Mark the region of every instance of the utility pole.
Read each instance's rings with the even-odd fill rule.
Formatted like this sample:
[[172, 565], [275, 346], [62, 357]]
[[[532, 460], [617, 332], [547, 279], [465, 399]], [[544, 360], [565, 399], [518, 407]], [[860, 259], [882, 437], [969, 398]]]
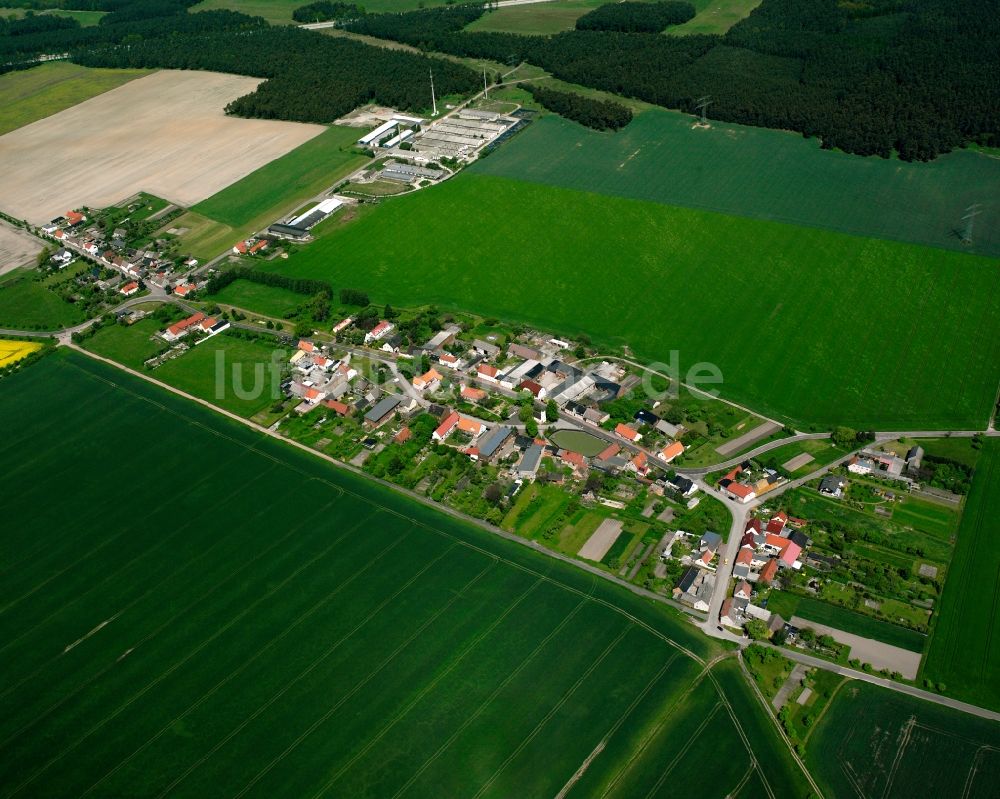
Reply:
[[706, 126], [708, 125], [706, 114], [707, 107], [711, 104], [710, 96], [703, 96], [697, 101], [696, 110], [700, 111], [700, 124]]
[[433, 72], [432, 67], [429, 71], [430, 75], [430, 84], [432, 99], [432, 116], [437, 116], [436, 98], [435, 96], [433, 78]]
[[484, 67], [483, 71], [484, 91], [484, 99], [488, 101], [488, 89], [486, 71]]
[[977, 216], [982, 213], [981, 207], [981, 203], [974, 203], [967, 208], [965, 214], [962, 219], [965, 223], [962, 233], [961, 238], [962, 243], [970, 246], [973, 242], [973, 233], [974, 221]]

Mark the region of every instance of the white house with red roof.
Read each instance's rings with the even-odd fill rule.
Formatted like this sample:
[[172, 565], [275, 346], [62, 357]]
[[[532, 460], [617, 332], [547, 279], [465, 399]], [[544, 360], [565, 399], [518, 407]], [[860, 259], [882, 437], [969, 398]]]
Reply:
[[191, 283], [183, 283], [176, 286], [173, 293], [180, 297], [188, 296], [196, 290], [196, 286]]
[[624, 439], [634, 443], [641, 441], [642, 435], [632, 428], [620, 422], [615, 429], [615, 433]]
[[479, 364], [477, 368], [477, 376], [481, 379], [487, 382], [494, 383], [498, 382], [498, 377], [499, 371], [495, 366], [488, 364]]
[[443, 442], [459, 423], [460, 417], [457, 412], [452, 412], [444, 419], [432, 435], [433, 440], [439, 442]]
[[684, 452], [685, 446], [679, 442], [675, 441], [665, 447], [660, 453], [660, 458], [667, 463], [671, 463], [674, 459]]
[[206, 315], [201, 312], [196, 312], [195, 314], [172, 325], [162, 332], [161, 335], [165, 340], [172, 342], [188, 334], [189, 329], [206, 319]]
[[382, 320], [371, 330], [365, 334], [364, 341], [366, 343], [380, 340], [390, 333], [394, 329], [394, 325], [390, 321]]
[[139, 282], [132, 281], [123, 285], [118, 292], [127, 297], [134, 295], [139, 291]]

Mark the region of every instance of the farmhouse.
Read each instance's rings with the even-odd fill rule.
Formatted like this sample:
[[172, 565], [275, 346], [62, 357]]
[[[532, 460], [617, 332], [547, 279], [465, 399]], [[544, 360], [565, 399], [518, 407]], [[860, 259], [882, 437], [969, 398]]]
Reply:
[[479, 364], [477, 368], [477, 376], [478, 378], [487, 382], [494, 383], [498, 382], [498, 370], [496, 367], [489, 364]]
[[451, 412], [441, 423], [432, 434], [432, 439], [439, 442], [443, 442], [457, 425], [460, 419], [459, 413]]
[[460, 393], [461, 397], [466, 400], [472, 402], [479, 402], [487, 397], [487, 392], [478, 388], [467, 386], [462, 386]]
[[195, 314], [170, 326], [164, 331], [161, 334], [164, 339], [170, 342], [174, 341], [186, 335], [191, 327], [198, 324], [206, 318], [205, 314], [201, 312], [196, 312]]
[[414, 389], [421, 391], [427, 390], [432, 391], [436, 390], [442, 379], [442, 375], [432, 368], [424, 374], [414, 378], [412, 382]]
[[675, 441], [663, 448], [659, 457], [667, 463], [671, 462], [685, 450], [684, 445], [679, 442]]
[[365, 334], [364, 341], [366, 344], [371, 342], [380, 340], [389, 334], [396, 327], [390, 322], [383, 320]]
[[632, 428], [620, 422], [615, 429], [615, 433], [624, 439], [633, 442], [637, 442], [642, 439], [642, 435]]

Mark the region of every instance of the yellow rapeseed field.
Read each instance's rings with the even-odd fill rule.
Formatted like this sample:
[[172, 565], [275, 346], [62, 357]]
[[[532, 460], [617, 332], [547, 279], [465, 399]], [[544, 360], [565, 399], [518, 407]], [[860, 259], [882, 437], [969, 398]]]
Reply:
[[6, 366], [17, 361], [31, 353], [41, 348], [41, 344], [26, 341], [8, 340], [0, 339], [0, 367]]

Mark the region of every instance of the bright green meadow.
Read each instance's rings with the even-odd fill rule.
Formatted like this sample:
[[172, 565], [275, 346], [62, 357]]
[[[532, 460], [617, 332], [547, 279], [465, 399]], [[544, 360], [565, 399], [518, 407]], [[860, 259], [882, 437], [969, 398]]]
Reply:
[[721, 395], [772, 416], [827, 428], [838, 423], [874, 430], [985, 427], [1000, 379], [1000, 269], [994, 261], [943, 250], [545, 186], [478, 174], [464, 174], [441, 185], [387, 202], [376, 211], [330, 233], [286, 261], [268, 266], [285, 274], [329, 280], [333, 285], [369, 290], [374, 302], [409, 307], [428, 303], [531, 323], [565, 336], [585, 333], [606, 347], [628, 345], [639, 358], [667, 363], [676, 349], [683, 378], [697, 362], [713, 362], [722, 372]]

